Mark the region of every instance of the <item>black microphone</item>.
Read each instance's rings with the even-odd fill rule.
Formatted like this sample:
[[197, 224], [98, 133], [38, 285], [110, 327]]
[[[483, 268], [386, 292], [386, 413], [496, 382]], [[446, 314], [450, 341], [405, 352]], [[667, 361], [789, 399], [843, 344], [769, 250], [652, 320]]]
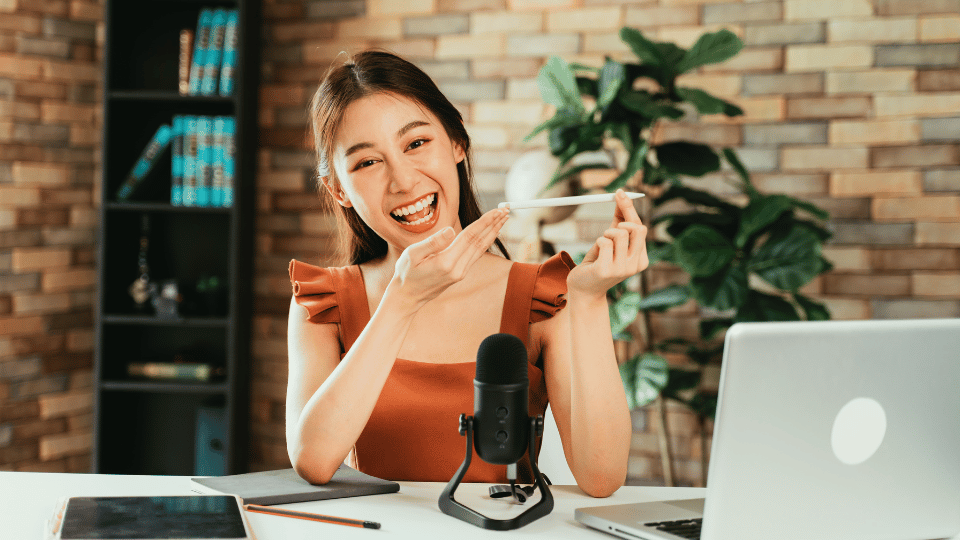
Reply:
[[529, 387], [527, 364], [527, 351], [522, 341], [512, 334], [498, 333], [484, 339], [478, 348], [474, 386], [474, 444], [477, 455], [488, 463], [506, 465], [517, 463], [527, 451], [530, 437], [530, 422], [528, 401]]

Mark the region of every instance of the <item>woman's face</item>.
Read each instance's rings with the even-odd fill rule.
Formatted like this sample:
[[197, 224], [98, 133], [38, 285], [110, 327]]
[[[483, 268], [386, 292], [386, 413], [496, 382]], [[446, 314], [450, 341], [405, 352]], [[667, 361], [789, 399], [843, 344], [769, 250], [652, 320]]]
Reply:
[[450, 139], [437, 117], [414, 101], [396, 94], [378, 93], [359, 99], [348, 106], [336, 135], [332, 156], [333, 168], [341, 190], [329, 182], [327, 187], [342, 205], [355, 208], [362, 220], [392, 247], [400, 250], [450, 225], [459, 232], [459, 183], [457, 164], [465, 158], [465, 152]]

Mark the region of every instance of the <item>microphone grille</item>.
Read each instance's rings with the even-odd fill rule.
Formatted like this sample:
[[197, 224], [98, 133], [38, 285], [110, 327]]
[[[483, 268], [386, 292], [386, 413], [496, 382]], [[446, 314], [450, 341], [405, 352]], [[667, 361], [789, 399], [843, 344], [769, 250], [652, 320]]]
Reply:
[[509, 384], [528, 381], [527, 359], [527, 351], [522, 341], [514, 335], [505, 333], [498, 333], [487, 337], [480, 344], [477, 355], [476, 381], [489, 384]]

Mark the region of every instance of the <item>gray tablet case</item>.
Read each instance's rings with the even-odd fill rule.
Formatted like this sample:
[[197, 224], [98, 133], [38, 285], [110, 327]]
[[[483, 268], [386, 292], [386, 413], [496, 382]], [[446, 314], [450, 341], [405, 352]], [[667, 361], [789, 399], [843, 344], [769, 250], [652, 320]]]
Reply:
[[345, 465], [341, 464], [331, 481], [324, 485], [314, 485], [301, 478], [293, 468], [216, 477], [203, 477], [191, 478], [193, 492], [205, 494], [227, 494], [239, 496], [245, 504], [273, 505], [399, 492], [399, 483], [381, 479], [365, 474]]

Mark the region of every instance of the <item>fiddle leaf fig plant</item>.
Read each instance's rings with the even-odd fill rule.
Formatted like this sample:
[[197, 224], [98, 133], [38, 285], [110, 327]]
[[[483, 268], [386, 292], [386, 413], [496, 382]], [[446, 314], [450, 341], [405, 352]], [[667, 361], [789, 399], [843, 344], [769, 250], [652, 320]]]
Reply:
[[[702, 89], [679, 86], [679, 77], [703, 66], [724, 62], [739, 53], [744, 44], [729, 30], [704, 33], [690, 49], [648, 39], [637, 29], [624, 27], [619, 35], [638, 61], [621, 63], [608, 57], [600, 67], [569, 63], [553, 56], [540, 71], [538, 81], [543, 100], [555, 108], [555, 114], [528, 134], [527, 141], [545, 130], [550, 150], [560, 163], [548, 187], [589, 169], [609, 169], [610, 162], [573, 162], [577, 155], [615, 149], [622, 157], [617, 173], [604, 188], [612, 192], [621, 187], [649, 194], [640, 215], [649, 228], [648, 249], [651, 265], [674, 265], [689, 277], [651, 291], [648, 272], [640, 273], [638, 288], [621, 283], [608, 291], [612, 329], [615, 340], [634, 341], [630, 329], [640, 317], [644, 340], [640, 352], [622, 362], [620, 370], [631, 407], [643, 406], [660, 396], [680, 400], [704, 419], [713, 417], [717, 395], [700, 389], [704, 367], [717, 364], [722, 356], [721, 332], [737, 321], [821, 320], [830, 318], [827, 308], [799, 290], [832, 267], [822, 254], [823, 243], [832, 235], [823, 225], [829, 214], [811, 203], [783, 194], [763, 194], [753, 185], [748, 171], [732, 148], [715, 148], [697, 141], [659, 139], [660, 126], [677, 121], [693, 122], [704, 115], [742, 116], [743, 109]], [[652, 335], [650, 313], [664, 311], [693, 301], [700, 316], [698, 339]], [[697, 183], [705, 176], [723, 171], [724, 180], [736, 188], [737, 196], [718, 196]], [[666, 356], [684, 356], [694, 368], [669, 367]]]

